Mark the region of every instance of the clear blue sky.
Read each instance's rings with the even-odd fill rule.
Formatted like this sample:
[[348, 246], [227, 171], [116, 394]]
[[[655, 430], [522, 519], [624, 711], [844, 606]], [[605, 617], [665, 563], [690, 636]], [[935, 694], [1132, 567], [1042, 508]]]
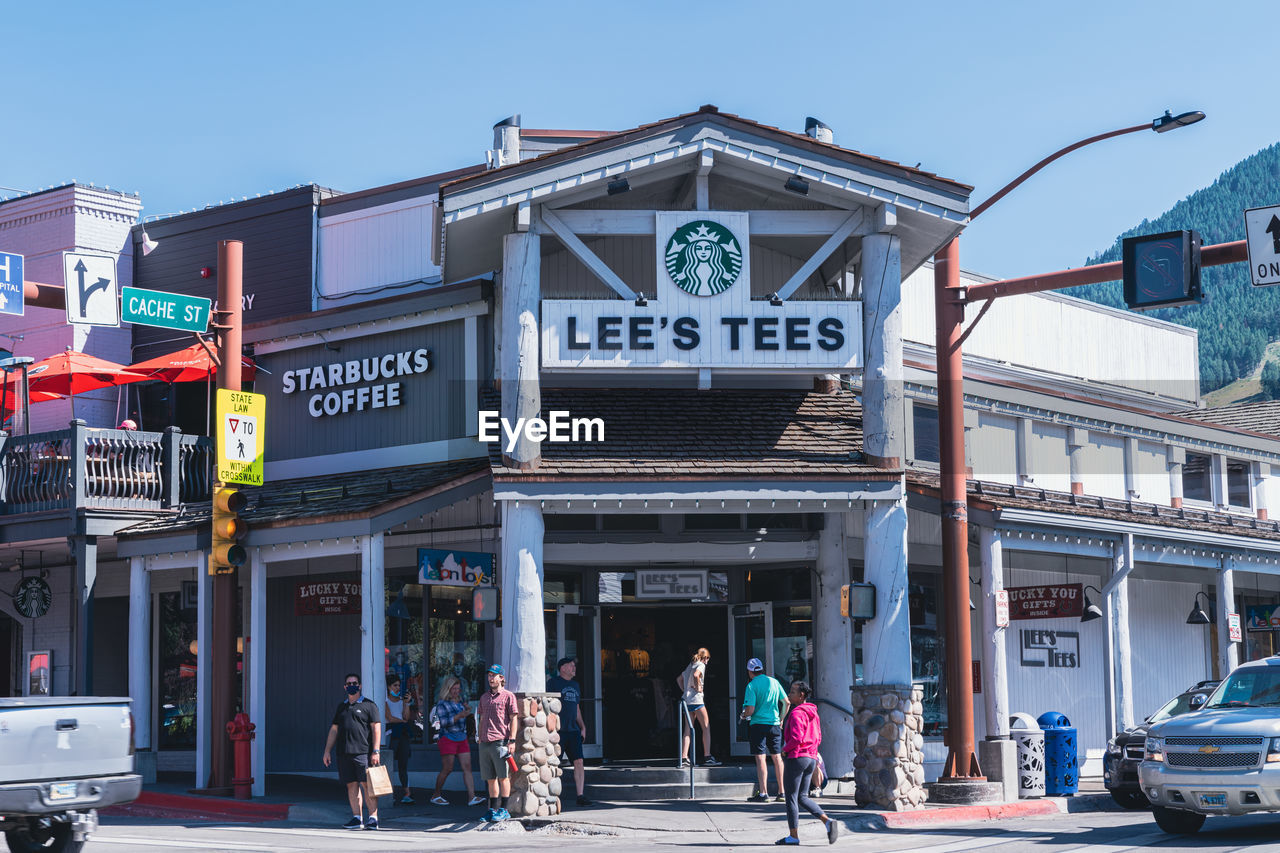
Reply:
[[[961, 247], [964, 267], [1005, 278], [1077, 265], [1128, 227], [1162, 212], [1240, 159], [1280, 139], [1280, 117], [1270, 65], [1274, 6], [1259, 1], [1229, 4], [1088, 2], [1062, 4], [889, 2], [607, 3], [245, 2], [163, 3], [117, 1], [10, 5], [3, 13], [5, 131], [0, 136], [0, 185], [30, 190], [74, 179], [141, 193], [145, 215], [167, 214], [306, 182], [352, 191], [477, 163], [491, 142], [491, 124], [519, 111], [526, 127], [622, 129], [713, 104], [748, 118], [798, 131], [809, 114], [833, 127], [838, 144], [973, 184], [977, 202], [1042, 156], [1083, 136], [1145, 121], [1163, 112], [1202, 108], [1209, 120], [1169, 134], [1135, 134], [1070, 155], [992, 209], [967, 231]], [[1257, 204], [1280, 202], [1280, 189], [1260, 188]]]

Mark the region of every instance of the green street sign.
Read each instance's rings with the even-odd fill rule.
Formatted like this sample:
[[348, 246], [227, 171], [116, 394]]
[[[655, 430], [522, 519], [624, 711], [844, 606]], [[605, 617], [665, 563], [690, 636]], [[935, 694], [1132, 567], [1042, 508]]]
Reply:
[[150, 290], [126, 286], [122, 288], [121, 305], [121, 319], [126, 322], [150, 326], [195, 332], [207, 332], [210, 315], [211, 299]]

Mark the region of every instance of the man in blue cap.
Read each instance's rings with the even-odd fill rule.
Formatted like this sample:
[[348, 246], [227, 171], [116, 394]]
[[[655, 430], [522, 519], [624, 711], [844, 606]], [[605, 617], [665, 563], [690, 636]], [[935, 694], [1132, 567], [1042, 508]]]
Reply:
[[510, 770], [507, 759], [514, 752], [519, 710], [519, 704], [514, 694], [504, 688], [505, 677], [502, 665], [492, 664], [487, 671], [489, 690], [479, 698], [477, 714], [477, 735], [480, 770], [488, 788], [489, 808], [483, 820], [492, 822], [508, 819], [510, 814], [503, 804], [510, 795]]

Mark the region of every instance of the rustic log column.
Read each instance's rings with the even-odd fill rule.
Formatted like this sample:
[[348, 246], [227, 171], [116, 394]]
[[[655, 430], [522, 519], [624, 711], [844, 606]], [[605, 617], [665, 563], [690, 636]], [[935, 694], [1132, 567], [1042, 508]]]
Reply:
[[[536, 232], [519, 232], [506, 235], [504, 242], [501, 329], [501, 414], [514, 425], [519, 418], [530, 419], [541, 415], [539, 368], [540, 241]], [[536, 468], [540, 460], [540, 445], [522, 434], [511, 452], [507, 453], [504, 444], [503, 459], [505, 465], [525, 470]]]
[[[844, 705], [853, 681], [853, 635], [850, 620], [840, 615], [840, 587], [850, 582], [846, 530], [847, 512], [829, 512], [824, 515], [824, 525], [818, 540], [818, 590], [814, 611], [814, 638], [816, 645], [815, 677], [813, 686], [817, 696]], [[843, 779], [852, 777], [855, 747], [853, 719], [847, 714], [822, 702], [817, 704], [823, 735], [821, 751], [830, 779]]]
[[546, 641], [543, 607], [543, 557], [544, 523], [541, 508], [535, 503], [505, 500], [502, 504], [502, 559], [501, 563], [502, 641], [503, 656], [500, 661], [506, 670], [507, 688], [516, 693], [541, 693], [545, 691]]
[[1239, 663], [1239, 652], [1237, 643], [1231, 641], [1227, 616], [1234, 611], [1234, 560], [1229, 557], [1223, 557], [1218, 575], [1216, 611], [1217, 622], [1220, 677], [1225, 678]]

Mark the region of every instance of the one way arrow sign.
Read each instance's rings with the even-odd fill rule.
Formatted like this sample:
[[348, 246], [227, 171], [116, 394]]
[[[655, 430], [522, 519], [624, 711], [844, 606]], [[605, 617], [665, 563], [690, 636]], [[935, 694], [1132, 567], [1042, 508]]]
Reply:
[[1250, 209], [1244, 212], [1250, 272], [1253, 285], [1257, 287], [1276, 285], [1280, 284], [1280, 204], [1270, 207]]
[[119, 291], [116, 273], [116, 259], [115, 255], [65, 252], [64, 257], [64, 280], [67, 323], [104, 326], [119, 326]]

